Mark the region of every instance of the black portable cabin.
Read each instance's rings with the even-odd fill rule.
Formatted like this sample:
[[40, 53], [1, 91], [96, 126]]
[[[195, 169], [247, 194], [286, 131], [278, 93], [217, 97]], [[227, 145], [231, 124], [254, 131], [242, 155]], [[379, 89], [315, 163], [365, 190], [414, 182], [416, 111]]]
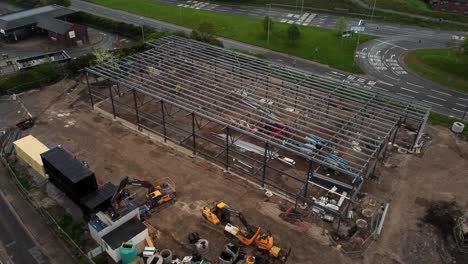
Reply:
[[111, 207], [111, 200], [117, 190], [117, 186], [109, 182], [108, 182], [97, 190], [85, 196], [81, 200], [81, 208], [85, 216], [88, 216], [92, 214], [96, 213], [100, 211], [107, 211], [108, 208]]
[[94, 173], [90, 170], [82, 163], [61, 147], [56, 147], [40, 155], [44, 166], [45, 172], [48, 176], [50, 181], [58, 188], [62, 191], [73, 201], [79, 206], [81, 198], [97, 190], [97, 182]]

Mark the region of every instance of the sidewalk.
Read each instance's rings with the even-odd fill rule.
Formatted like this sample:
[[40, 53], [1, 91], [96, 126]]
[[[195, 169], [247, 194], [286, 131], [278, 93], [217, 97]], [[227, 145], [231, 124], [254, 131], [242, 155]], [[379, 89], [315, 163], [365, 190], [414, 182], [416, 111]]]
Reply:
[[[6, 201], [13, 210], [13, 213], [16, 217], [18, 222], [25, 230], [32, 239], [36, 245], [47, 257], [47, 263], [55, 263], [59, 264], [68, 263], [78, 263], [75, 259], [70, 256], [64, 244], [60, 239], [56, 237], [52, 229], [45, 223], [44, 223], [42, 218], [35, 210], [25, 199], [19, 192], [17, 188], [3, 172], [0, 176], [0, 189]], [[0, 170], [4, 171], [4, 167], [0, 163]], [[34, 263], [32, 258], [30, 263]]]

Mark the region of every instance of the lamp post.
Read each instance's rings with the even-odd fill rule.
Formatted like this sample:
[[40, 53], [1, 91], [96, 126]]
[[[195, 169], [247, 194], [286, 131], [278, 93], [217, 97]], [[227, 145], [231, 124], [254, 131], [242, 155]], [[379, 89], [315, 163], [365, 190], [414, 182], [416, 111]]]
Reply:
[[270, 37], [270, 32], [271, 16], [271, 4], [272, 3], [268, 4], [268, 20], [267, 35], [267, 45], [269, 45]]
[[376, 6], [376, 1], [378, 0], [374, 0], [374, 3], [371, 14], [371, 18], [370, 22], [372, 22], [373, 17], [375, 8]]
[[140, 23], [141, 30], [142, 36], [142, 41], [143, 43], [145, 38], [144, 35], [144, 30], [143, 17], [140, 16], [139, 18], [141, 22]]

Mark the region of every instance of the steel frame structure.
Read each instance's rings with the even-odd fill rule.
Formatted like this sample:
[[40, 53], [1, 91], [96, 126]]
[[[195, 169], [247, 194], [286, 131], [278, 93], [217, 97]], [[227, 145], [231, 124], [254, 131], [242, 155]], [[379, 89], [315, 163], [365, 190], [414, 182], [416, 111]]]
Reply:
[[[314, 204], [308, 193], [311, 187], [318, 187], [330, 193], [330, 188], [335, 185], [339, 191], [345, 190], [347, 202], [352, 201], [361, 188], [365, 178], [372, 174], [378, 161], [384, 158], [388, 143], [394, 143], [401, 125], [414, 126], [416, 134], [410, 144], [412, 149], [417, 145], [427, 122], [429, 109], [426, 105], [348, 84], [299, 70], [199, 42], [175, 36], [171, 36], [148, 42], [146, 51], [114, 61], [90, 67], [85, 69], [92, 107], [108, 105], [114, 116], [134, 122], [140, 130], [147, 130], [191, 149], [194, 154], [199, 154], [222, 164], [229, 169], [256, 181], [264, 187], [273, 188], [292, 197]], [[239, 144], [247, 141], [260, 146], [264, 155], [252, 155], [239, 148]], [[297, 161], [295, 166], [301, 173], [289, 173], [286, 165], [276, 160], [281, 156], [291, 156]], [[285, 188], [278, 179], [284, 176], [298, 184], [296, 188]], [[306, 137], [312, 135], [324, 140], [319, 144], [307, 145]], [[341, 217], [345, 210], [338, 211], [322, 208]], [[207, 143], [216, 148], [214, 153], [207, 150]], [[216, 129], [222, 130], [223, 134], [212, 135]], [[332, 170], [336, 177], [323, 172]], [[236, 165], [236, 160], [249, 168]], [[94, 77], [90, 83], [89, 75]]]

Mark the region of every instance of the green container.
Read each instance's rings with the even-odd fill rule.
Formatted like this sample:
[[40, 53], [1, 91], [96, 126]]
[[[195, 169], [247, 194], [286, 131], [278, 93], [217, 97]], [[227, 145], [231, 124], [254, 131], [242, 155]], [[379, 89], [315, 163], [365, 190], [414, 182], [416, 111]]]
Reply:
[[137, 258], [137, 249], [135, 244], [130, 241], [130, 242], [123, 243], [119, 251], [120, 251], [121, 259], [123, 264], [127, 264], [131, 262]]

